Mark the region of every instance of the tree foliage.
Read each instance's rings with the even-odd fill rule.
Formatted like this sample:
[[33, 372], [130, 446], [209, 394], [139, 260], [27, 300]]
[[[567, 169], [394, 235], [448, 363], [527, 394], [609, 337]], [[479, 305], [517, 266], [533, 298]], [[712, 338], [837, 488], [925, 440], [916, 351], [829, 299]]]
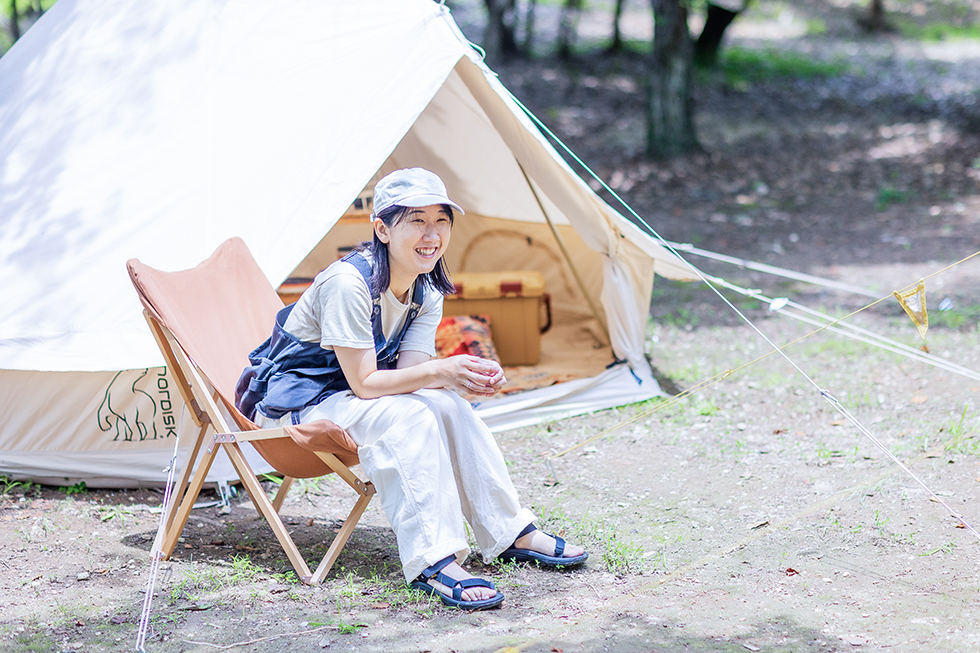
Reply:
[[2, 28], [0, 32], [0, 53], [4, 52], [18, 40], [27, 28], [31, 25], [48, 9], [54, 4], [55, 0], [2, 0], [0, 11], [3, 15]]

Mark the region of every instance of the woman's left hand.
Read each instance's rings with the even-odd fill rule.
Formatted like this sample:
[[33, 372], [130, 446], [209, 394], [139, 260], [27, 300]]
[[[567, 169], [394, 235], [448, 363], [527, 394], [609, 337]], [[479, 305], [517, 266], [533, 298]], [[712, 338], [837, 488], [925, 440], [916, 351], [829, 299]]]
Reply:
[[452, 378], [452, 385], [464, 392], [484, 396], [494, 396], [506, 382], [502, 367], [496, 361], [468, 355], [458, 355], [446, 359], [456, 365], [456, 373]]

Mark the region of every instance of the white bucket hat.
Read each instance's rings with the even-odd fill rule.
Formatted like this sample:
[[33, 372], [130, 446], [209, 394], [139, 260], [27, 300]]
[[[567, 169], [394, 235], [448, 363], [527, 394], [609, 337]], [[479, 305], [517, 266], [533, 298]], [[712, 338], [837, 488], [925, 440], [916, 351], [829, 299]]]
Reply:
[[393, 171], [383, 178], [375, 185], [372, 220], [381, 212], [393, 206], [420, 207], [445, 204], [450, 206], [461, 214], [465, 214], [461, 207], [449, 198], [445, 185], [439, 176], [423, 168], [409, 168]]

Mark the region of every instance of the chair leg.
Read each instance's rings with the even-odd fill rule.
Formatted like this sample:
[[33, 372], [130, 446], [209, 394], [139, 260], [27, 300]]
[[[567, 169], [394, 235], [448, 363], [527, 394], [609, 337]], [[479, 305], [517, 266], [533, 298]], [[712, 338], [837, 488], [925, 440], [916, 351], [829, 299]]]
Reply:
[[266, 519], [284, 550], [294, 569], [302, 582], [309, 584], [311, 579], [310, 570], [269, 499], [266, 495], [243, 455], [237, 442], [222, 444], [248, 493], [259, 512]]
[[294, 477], [285, 476], [282, 481], [274, 498], [272, 504], [276, 512], [279, 512], [283, 503], [294, 480]]
[[[217, 447], [213, 447], [206, 451], [199, 462], [192, 481], [185, 492], [179, 507], [174, 516], [173, 523], [166, 529], [164, 538], [160, 545], [159, 549], [163, 554], [165, 559], [169, 558], [172, 554], [178, 539], [185, 526], [191, 511], [204, 483], [217, 451]], [[155, 542], [152, 550], [157, 550], [157, 542]]]
[[177, 513], [177, 508], [180, 504], [188, 487], [189, 482], [201, 449], [201, 445], [209, 427], [209, 423], [205, 422], [201, 426], [199, 434], [185, 460], [180, 479], [174, 486], [173, 493], [171, 497], [169, 512], [167, 516], [166, 527], [168, 531], [172, 528], [173, 521]]
[[360, 496], [353, 509], [336, 535], [325, 556], [310, 579], [309, 584], [313, 585], [322, 582], [333, 566], [362, 515], [375, 493], [374, 485], [368, 481], [366, 485], [366, 491]]

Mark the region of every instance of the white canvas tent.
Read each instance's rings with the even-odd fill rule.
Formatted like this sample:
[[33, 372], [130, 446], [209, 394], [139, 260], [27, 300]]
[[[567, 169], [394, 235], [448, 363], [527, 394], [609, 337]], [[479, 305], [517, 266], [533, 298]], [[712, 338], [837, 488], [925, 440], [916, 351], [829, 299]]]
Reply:
[[[124, 268], [131, 256], [162, 269], [184, 269], [202, 261], [228, 236], [242, 236], [273, 285], [297, 274], [312, 274], [334, 259], [337, 244], [364, 226], [338, 219], [373, 178], [395, 168], [419, 165], [436, 171], [468, 213], [457, 221], [449, 261], [452, 271], [538, 269], [553, 299], [555, 328], [544, 336], [541, 370], [576, 374], [577, 380], [485, 402], [478, 408], [495, 430], [657, 396], [659, 389], [644, 358], [644, 330], [654, 272], [671, 278], [688, 276], [683, 265], [598, 198], [561, 160], [463, 38], [446, 8], [430, 0], [138, 2], [126, 0], [59, 0], [0, 61], [0, 357], [0, 473], [54, 483], [84, 480], [90, 485], [126, 485], [162, 481], [182, 411]], [[212, 470], [212, 480], [234, 477], [229, 465]]]

